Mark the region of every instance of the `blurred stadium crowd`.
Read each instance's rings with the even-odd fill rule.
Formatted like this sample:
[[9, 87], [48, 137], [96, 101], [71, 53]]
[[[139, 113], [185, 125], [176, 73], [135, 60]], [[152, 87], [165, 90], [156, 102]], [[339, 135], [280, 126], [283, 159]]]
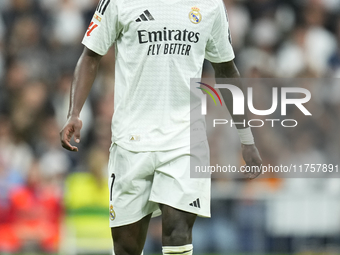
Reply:
[[[113, 110], [114, 72], [114, 49], [103, 58], [95, 84], [81, 114], [83, 122], [82, 139], [78, 153], [72, 153], [62, 149], [59, 139], [59, 132], [66, 119], [69, 101], [69, 91], [74, 68], [83, 48], [80, 42], [99, 0], [0, 0], [0, 252], [15, 252], [37, 248], [46, 252], [59, 251], [64, 232], [61, 227], [67, 216], [88, 214], [103, 215], [108, 219], [106, 165], [110, 143], [110, 127]], [[335, 78], [340, 77], [340, 0], [225, 0], [230, 22], [230, 27], [237, 64], [243, 77], [257, 78], [264, 77], [280, 78], [305, 77], [313, 78], [322, 77]], [[232, 251], [237, 252], [274, 252], [273, 236], [281, 234], [286, 237], [281, 246], [283, 252], [297, 251], [291, 240], [294, 232], [268, 231], [267, 226], [270, 219], [270, 210], [263, 199], [256, 200], [256, 194], [278, 194], [283, 191], [294, 191], [303, 195], [321, 194], [324, 190], [327, 198], [332, 193], [339, 200], [340, 184], [335, 180], [316, 179], [311, 182], [304, 180], [282, 180], [274, 178], [254, 182], [215, 180], [217, 187], [235, 187], [226, 190], [222, 188], [221, 194], [213, 205], [216, 216], [209, 223], [199, 222], [196, 229], [197, 251], [210, 252]], [[264, 162], [276, 164], [294, 160], [304, 162], [312, 159], [320, 163], [338, 164], [340, 153], [339, 123], [340, 117], [340, 84], [332, 83], [326, 87], [310, 87], [317, 99], [309, 106], [316, 113], [318, 121], [300, 123], [300, 132], [291, 132], [280, 129], [259, 129], [255, 131], [257, 144]], [[301, 234], [299, 238], [321, 237], [317, 240], [323, 244], [328, 242], [337, 243], [340, 231], [340, 224], [333, 224], [331, 234], [326, 231]], [[230, 137], [225, 160], [233, 164], [239, 164], [238, 140]], [[159, 241], [159, 225], [156, 220], [151, 227], [147, 248], [154, 252]], [[213, 76], [211, 66], [206, 62], [204, 76], [209, 77]], [[214, 240], [209, 240], [208, 226], [214, 227]], [[340, 214], [336, 206], [333, 212]], [[224, 147], [213, 143], [213, 147]], [[266, 88], [260, 93], [267, 94]], [[275, 225], [272, 229], [281, 229]]]

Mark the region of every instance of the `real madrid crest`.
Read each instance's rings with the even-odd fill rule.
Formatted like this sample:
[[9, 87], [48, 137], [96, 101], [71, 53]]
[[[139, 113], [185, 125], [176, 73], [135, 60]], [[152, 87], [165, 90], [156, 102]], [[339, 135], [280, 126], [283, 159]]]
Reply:
[[202, 16], [199, 11], [201, 10], [197, 7], [193, 7], [191, 8], [192, 10], [189, 14], [189, 18], [192, 23], [197, 24], [201, 22], [202, 18]]
[[116, 217], [115, 210], [114, 212], [113, 205], [110, 205], [110, 212], [109, 210], [110, 214], [110, 220], [113, 221]]

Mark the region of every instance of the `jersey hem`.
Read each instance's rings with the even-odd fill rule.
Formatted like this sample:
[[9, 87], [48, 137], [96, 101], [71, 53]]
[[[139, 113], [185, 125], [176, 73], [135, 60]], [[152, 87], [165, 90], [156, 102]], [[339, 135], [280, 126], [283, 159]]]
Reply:
[[152, 211], [140, 214], [137, 215], [139, 216], [132, 217], [123, 221], [117, 222], [119, 221], [110, 221], [110, 224], [109, 222], [110, 227], [118, 227], [127, 225], [132, 224], [140, 220], [146, 216], [150, 214], [152, 214], [151, 218], [157, 217], [161, 215], [161, 212], [159, 208], [156, 209]]
[[200, 217], [207, 218], [211, 218], [211, 213], [209, 212], [204, 212], [200, 213], [194, 210], [195, 209], [191, 210], [186, 207], [188, 206], [174, 205], [173, 203], [159, 200], [160, 199], [150, 198], [149, 201], [160, 204], [164, 204], [174, 208], [180, 210], [191, 213], [195, 214]]
[[90, 42], [88, 41], [83, 40], [82, 43], [85, 46], [92, 51], [102, 56], [106, 55], [107, 52], [108, 51], [104, 52], [106, 51], [103, 51]]
[[233, 53], [232, 57], [231, 57], [220, 59], [215, 58], [217, 59], [206, 57], [204, 58], [212, 63], [220, 63], [227, 62], [231, 61], [235, 59], [235, 55]]

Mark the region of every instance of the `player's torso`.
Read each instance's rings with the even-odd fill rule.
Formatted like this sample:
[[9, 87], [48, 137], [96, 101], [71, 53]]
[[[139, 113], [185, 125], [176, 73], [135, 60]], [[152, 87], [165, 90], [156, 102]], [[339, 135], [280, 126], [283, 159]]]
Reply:
[[[173, 148], [186, 144], [189, 136], [190, 116], [190, 78], [199, 78], [201, 74], [206, 45], [211, 33], [214, 20], [214, 12], [217, 8], [216, 0], [149, 0], [145, 1], [129, 0], [119, 0], [118, 5], [118, 18], [120, 30], [116, 43], [116, 69], [115, 114], [113, 120], [113, 139], [126, 148], [139, 150]], [[126, 140], [136, 134], [140, 141], [134, 142]]]
[[166, 56], [175, 57], [187, 57], [204, 56], [205, 46], [211, 31], [214, 19], [214, 11], [217, 7], [213, 5], [216, 0], [150, 0], [144, 1], [132, 0], [123, 0], [119, 2], [119, 20], [122, 30], [117, 43], [122, 43], [129, 48], [130, 53], [137, 53], [143, 56], [155, 57], [162, 57]]

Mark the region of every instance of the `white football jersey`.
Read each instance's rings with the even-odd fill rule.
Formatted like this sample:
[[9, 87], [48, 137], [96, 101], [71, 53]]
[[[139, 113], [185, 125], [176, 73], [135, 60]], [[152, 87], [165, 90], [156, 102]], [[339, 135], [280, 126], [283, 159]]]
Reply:
[[228, 22], [223, 0], [101, 0], [96, 10], [90, 25], [83, 39], [83, 44], [91, 50], [104, 56], [114, 42], [116, 52], [114, 112], [112, 123], [112, 142], [130, 151], [151, 151], [168, 150], [190, 145], [190, 132], [197, 132], [198, 141], [206, 139], [204, 119], [199, 120], [190, 131], [190, 78], [201, 78], [204, 58], [215, 63], [231, 61], [234, 57], [234, 52], [230, 43]]

